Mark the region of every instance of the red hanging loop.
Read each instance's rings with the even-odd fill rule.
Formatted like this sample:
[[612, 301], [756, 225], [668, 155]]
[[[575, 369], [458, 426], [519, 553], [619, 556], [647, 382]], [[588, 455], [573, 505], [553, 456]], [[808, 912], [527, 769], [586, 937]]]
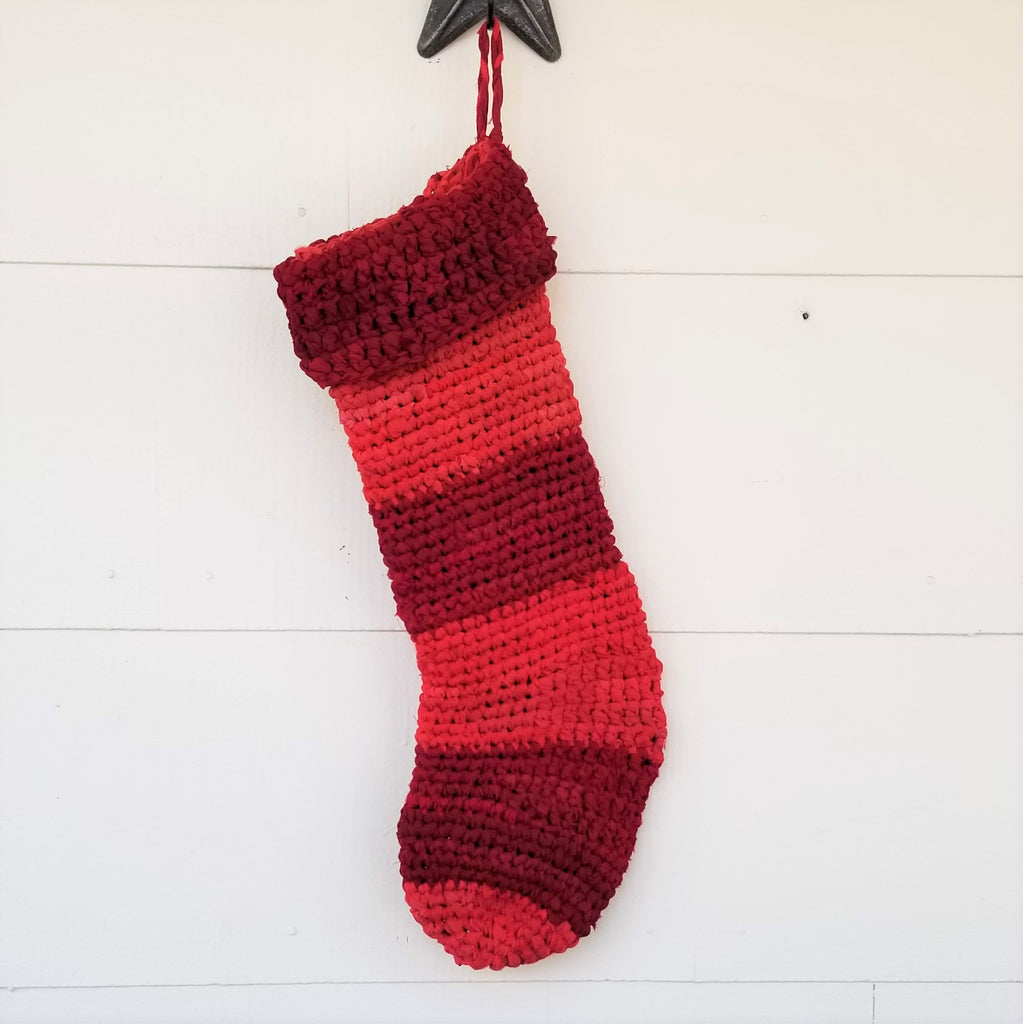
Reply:
[[493, 89], [493, 96], [491, 117], [493, 125], [491, 136], [498, 142], [502, 141], [501, 111], [503, 100], [503, 82], [501, 68], [504, 58], [503, 48], [500, 25], [496, 17], [493, 24], [492, 43]]
[[501, 69], [504, 57], [500, 26], [496, 18], [493, 23], [492, 36], [492, 52], [487, 23], [482, 24], [478, 33], [481, 58], [478, 80], [478, 92], [476, 113], [477, 127], [477, 142], [482, 141], [487, 135], [488, 107], [490, 99], [490, 63], [493, 67], [493, 94], [492, 115], [493, 129], [490, 137], [497, 142], [502, 142], [501, 110], [503, 99], [503, 83]]
[[477, 142], [481, 141], [486, 135], [487, 120], [489, 97], [489, 68], [488, 64], [489, 48], [489, 37], [487, 31], [487, 25], [485, 21], [480, 27], [478, 35], [481, 58], [478, 80], [478, 93], [476, 114], [477, 126]]

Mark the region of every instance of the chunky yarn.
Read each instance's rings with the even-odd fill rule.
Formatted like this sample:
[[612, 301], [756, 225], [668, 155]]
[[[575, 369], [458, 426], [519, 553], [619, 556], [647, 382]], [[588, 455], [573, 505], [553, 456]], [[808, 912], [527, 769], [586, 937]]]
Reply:
[[[476, 968], [517, 966], [569, 948], [590, 931], [618, 887], [631, 855], [648, 792], [661, 764], [665, 733], [658, 662], [633, 579], [615, 543], [562, 351], [552, 326], [545, 283], [555, 273], [555, 251], [523, 173], [500, 138], [500, 29], [494, 25], [495, 128], [487, 136], [485, 104], [478, 139], [449, 170], [433, 175], [423, 193], [393, 215], [301, 248], [274, 270], [301, 368], [333, 397], [357, 464], [400, 616], [414, 642], [422, 680], [414, 773], [398, 826], [403, 893], [414, 916], [457, 960]], [[487, 85], [487, 34], [481, 28], [481, 96]]]

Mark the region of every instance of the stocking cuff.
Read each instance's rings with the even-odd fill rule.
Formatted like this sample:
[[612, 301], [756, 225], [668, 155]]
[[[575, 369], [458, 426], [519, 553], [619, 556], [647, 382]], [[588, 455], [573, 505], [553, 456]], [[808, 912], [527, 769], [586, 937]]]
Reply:
[[395, 370], [424, 362], [438, 345], [509, 309], [555, 273], [555, 250], [522, 171], [503, 144], [487, 137], [471, 146], [451, 169], [432, 176], [424, 192], [393, 215], [301, 248], [274, 269], [279, 295], [285, 305], [296, 354], [304, 371], [322, 387], [381, 379]]

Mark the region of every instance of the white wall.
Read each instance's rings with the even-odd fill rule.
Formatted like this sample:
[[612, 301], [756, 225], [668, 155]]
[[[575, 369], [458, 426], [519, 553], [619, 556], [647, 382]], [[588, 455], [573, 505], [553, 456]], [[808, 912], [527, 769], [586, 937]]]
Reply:
[[298, 371], [269, 269], [298, 245], [394, 210], [472, 141], [476, 42], [466, 37], [429, 63], [414, 53], [426, 0], [0, 0], [0, 987], [4, 1024], [392, 1021], [667, 1021], [730, 1024], [1002, 1024], [1023, 1019], [1023, 9], [1020, 0], [554, 0], [565, 56], [553, 67], [507, 39], [505, 132], [560, 243], [552, 305], [622, 548], [639, 580], [665, 673], [671, 739], [629, 875], [594, 933], [569, 954], [492, 977], [457, 968], [404, 910], [394, 827], [410, 770], [417, 684], [412, 647], [396, 620], [355, 471], [329, 399]]

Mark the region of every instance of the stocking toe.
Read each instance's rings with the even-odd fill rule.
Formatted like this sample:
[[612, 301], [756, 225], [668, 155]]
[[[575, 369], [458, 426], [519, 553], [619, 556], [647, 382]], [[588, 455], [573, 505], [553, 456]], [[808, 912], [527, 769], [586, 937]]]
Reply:
[[478, 969], [488, 968], [495, 969], [535, 962], [553, 953], [560, 953], [575, 945], [578, 939], [567, 922], [553, 923], [546, 911], [522, 895], [473, 882], [448, 881], [431, 885], [408, 882], [404, 885], [405, 897], [413, 915], [428, 935], [437, 940], [458, 963]]

